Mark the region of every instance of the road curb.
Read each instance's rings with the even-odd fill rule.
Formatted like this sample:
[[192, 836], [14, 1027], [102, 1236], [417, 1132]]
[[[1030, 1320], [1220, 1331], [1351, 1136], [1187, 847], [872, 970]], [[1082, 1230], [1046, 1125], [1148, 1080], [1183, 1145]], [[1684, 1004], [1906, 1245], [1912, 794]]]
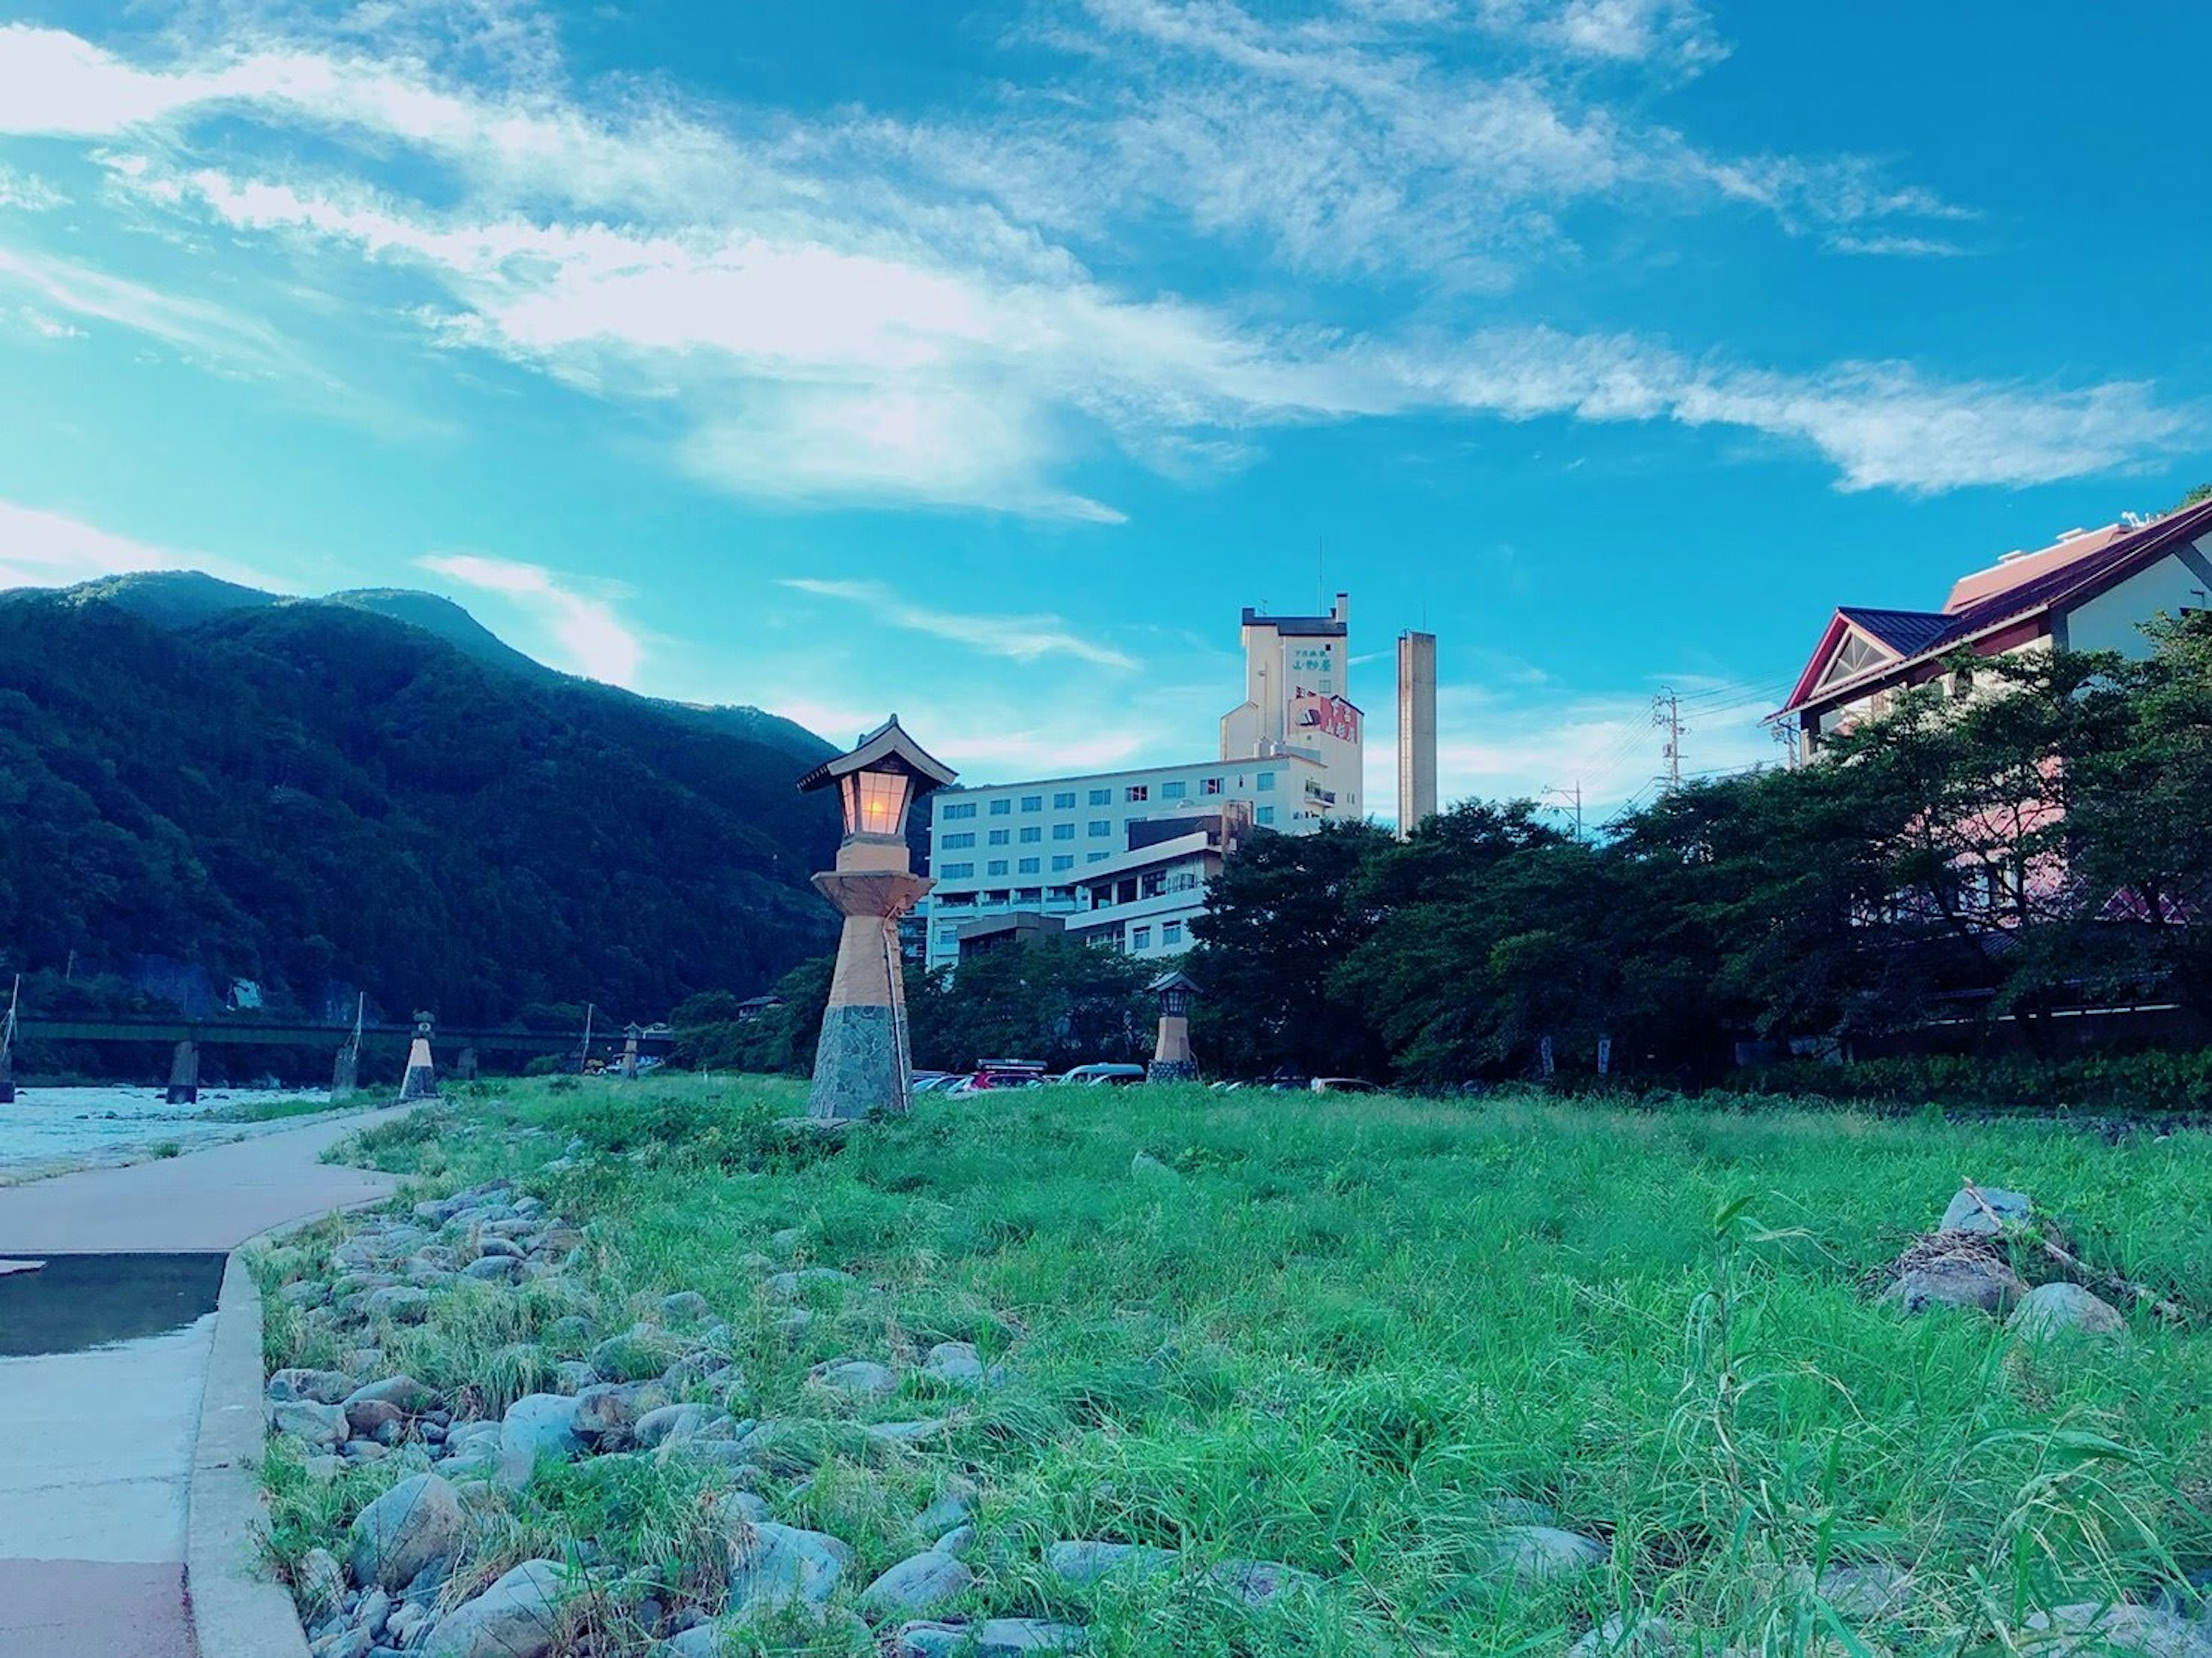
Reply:
[[266, 1442], [262, 1297], [244, 1256], [249, 1251], [334, 1216], [389, 1202], [389, 1194], [287, 1222], [241, 1242], [227, 1255], [191, 1467], [185, 1546], [185, 1595], [198, 1658], [308, 1658], [309, 1648], [289, 1590], [269, 1576], [258, 1545], [269, 1520], [260, 1478]]

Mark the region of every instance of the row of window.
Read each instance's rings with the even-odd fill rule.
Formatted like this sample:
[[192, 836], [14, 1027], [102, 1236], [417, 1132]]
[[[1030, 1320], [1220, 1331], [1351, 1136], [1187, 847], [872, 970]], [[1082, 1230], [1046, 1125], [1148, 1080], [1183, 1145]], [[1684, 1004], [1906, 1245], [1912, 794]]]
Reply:
[[[975, 801], [947, 801], [939, 808], [939, 816], [944, 822], [972, 818], [978, 815]], [[1188, 780], [1173, 780], [1160, 784], [1159, 793], [1162, 799], [1182, 799], [1189, 795]], [[1226, 792], [1226, 778], [1219, 775], [1200, 779], [1200, 793], [1204, 796], [1220, 796]], [[1127, 804], [1147, 803], [1152, 797], [1149, 784], [1126, 785], [1122, 798]], [[988, 801], [989, 816], [1012, 816], [1016, 807], [1015, 798], [1003, 797]], [[1088, 804], [1093, 807], [1112, 805], [1115, 793], [1111, 787], [1096, 787], [1088, 791]], [[1077, 791], [1056, 791], [1051, 798], [1054, 811], [1073, 810], [1077, 803]], [[1018, 797], [1019, 810], [1024, 814], [1040, 812], [1044, 809], [1044, 796], [1038, 794]], [[1263, 770], [1256, 774], [1255, 786], [1259, 792], [1273, 792], [1276, 786], [1277, 773]]]

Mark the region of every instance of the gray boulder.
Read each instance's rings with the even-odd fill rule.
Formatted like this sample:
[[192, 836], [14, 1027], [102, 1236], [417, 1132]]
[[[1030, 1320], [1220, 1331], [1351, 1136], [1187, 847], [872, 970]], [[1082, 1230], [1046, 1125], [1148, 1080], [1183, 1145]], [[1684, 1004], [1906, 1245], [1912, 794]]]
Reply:
[[901, 1658], [1024, 1658], [1024, 1655], [1077, 1651], [1085, 1645], [1088, 1631], [1082, 1627], [1028, 1619], [993, 1619], [970, 1625], [947, 1622], [918, 1621], [907, 1623], [899, 1629], [897, 1651]]
[[698, 1404], [678, 1404], [661, 1406], [647, 1412], [636, 1420], [633, 1431], [635, 1442], [642, 1448], [654, 1448], [668, 1442], [696, 1437], [723, 1415], [710, 1406]]
[[2127, 1322], [2120, 1311], [2077, 1284], [2054, 1282], [2037, 1286], [2022, 1297], [2008, 1321], [2009, 1328], [2028, 1339], [2043, 1339], [2070, 1330], [2100, 1336], [2125, 1335]]
[[1961, 1255], [1915, 1266], [1902, 1274], [1883, 1297], [1896, 1302], [1905, 1313], [1915, 1315], [1939, 1308], [1964, 1308], [2000, 1315], [2011, 1307], [2027, 1291], [2025, 1283], [2004, 1262], [1984, 1256]]
[[1065, 1584], [1079, 1587], [1092, 1583], [1109, 1576], [1125, 1572], [1139, 1576], [1175, 1571], [1178, 1557], [1175, 1552], [1146, 1546], [1102, 1540], [1080, 1540], [1054, 1543], [1046, 1552], [1047, 1568]]
[[1569, 1650], [1569, 1658], [1669, 1658], [1681, 1650], [1681, 1643], [1665, 1619], [1652, 1616], [1638, 1617], [1632, 1621], [1624, 1614], [1615, 1612], [1583, 1635]]
[[859, 1282], [853, 1275], [837, 1269], [826, 1267], [806, 1267], [773, 1274], [765, 1280], [765, 1289], [771, 1297], [787, 1300], [795, 1298], [808, 1288], [825, 1284], [851, 1284]]
[[481, 1257], [461, 1270], [461, 1276], [472, 1281], [502, 1284], [516, 1284], [527, 1274], [526, 1264], [520, 1257], [488, 1254]]
[[939, 1343], [929, 1350], [923, 1368], [924, 1373], [942, 1382], [960, 1387], [982, 1387], [986, 1382], [987, 1371], [974, 1345], [963, 1342]]
[[[1964, 1189], [1955, 1194], [1945, 1212], [1938, 1230], [1992, 1236], [2002, 1230], [2000, 1224], [2017, 1225], [2026, 1224], [2031, 1217], [2033, 1204], [2027, 1195], [1994, 1187], [1978, 1187], [1982, 1203]], [[1995, 1222], [1983, 1208], [1984, 1203], [1997, 1216]]]
[[750, 1615], [799, 1606], [819, 1606], [829, 1600], [851, 1557], [851, 1550], [841, 1540], [822, 1533], [763, 1521], [738, 1527], [732, 1538], [729, 1591], [732, 1610]]
[[304, 1554], [293, 1574], [293, 1589], [303, 1625], [312, 1626], [342, 1606], [346, 1588], [344, 1569], [329, 1551], [315, 1547]]
[[544, 1455], [568, 1461], [583, 1454], [585, 1442], [572, 1429], [577, 1400], [559, 1394], [532, 1394], [516, 1400], [505, 1412], [497, 1434], [501, 1448], [520, 1448], [533, 1458]]
[[421, 1650], [424, 1658], [544, 1658], [551, 1649], [559, 1624], [566, 1575], [553, 1560], [532, 1560], [514, 1567], [485, 1590], [438, 1621]]
[[349, 1532], [349, 1556], [352, 1578], [363, 1587], [402, 1588], [432, 1564], [453, 1558], [464, 1537], [466, 1521], [459, 1497], [452, 1485], [436, 1474], [423, 1473], [398, 1483], [362, 1510]]
[[949, 1554], [928, 1552], [912, 1557], [886, 1570], [861, 1591], [860, 1603], [864, 1612], [872, 1618], [911, 1617], [927, 1613], [958, 1596], [974, 1584], [974, 1575], [966, 1565]]
[[684, 1291], [664, 1297], [657, 1305], [660, 1318], [672, 1324], [688, 1324], [703, 1321], [711, 1315], [711, 1308], [704, 1297], [696, 1291]]
[[368, 1291], [361, 1303], [363, 1312], [373, 1316], [381, 1316], [395, 1323], [408, 1324], [422, 1323], [428, 1318], [431, 1297], [428, 1291], [413, 1285], [392, 1284]]
[[2023, 1649], [2044, 1658], [2090, 1658], [2090, 1655], [2126, 1654], [2137, 1658], [2212, 1658], [2212, 1630], [2159, 1608], [2128, 1604], [2081, 1603], [2032, 1613], [2025, 1619], [2025, 1629], [2044, 1638], [2022, 1643]]
[[1318, 1592], [1323, 1586], [1323, 1580], [1308, 1572], [1276, 1562], [1237, 1560], [1224, 1562], [1210, 1570], [1208, 1576], [1212, 1582], [1248, 1608], [1261, 1608], [1301, 1592]]
[[1820, 1575], [1814, 1591], [1841, 1617], [1860, 1622], [1893, 1618], [1906, 1608], [1914, 1583], [1912, 1573], [1905, 1568], [1882, 1563], [1831, 1565]]
[[356, 1388], [342, 1401], [346, 1406], [370, 1400], [389, 1403], [410, 1414], [418, 1414], [437, 1407], [439, 1395], [436, 1391], [402, 1373], [380, 1378]]
[[324, 1405], [340, 1405], [355, 1388], [356, 1382], [343, 1371], [292, 1368], [279, 1370], [270, 1376], [266, 1388], [267, 1398], [275, 1402], [305, 1400]]
[[1571, 1575], [1601, 1565], [1608, 1557], [1608, 1549], [1597, 1540], [1553, 1527], [1533, 1525], [1500, 1527], [1492, 1540], [1492, 1569], [1516, 1580], [1542, 1581]]
[[601, 1451], [624, 1450], [634, 1446], [636, 1424], [645, 1415], [669, 1403], [667, 1390], [657, 1382], [600, 1383], [586, 1388], [574, 1399], [570, 1426], [575, 1434]]
[[391, 1443], [398, 1438], [407, 1420], [407, 1412], [386, 1400], [355, 1400], [343, 1407], [344, 1418], [351, 1433], [356, 1436]]
[[626, 1332], [601, 1342], [590, 1351], [589, 1361], [600, 1376], [607, 1382], [619, 1383], [640, 1382], [658, 1377], [684, 1356], [681, 1345], [665, 1333], [648, 1326], [639, 1325]]
[[333, 1449], [349, 1437], [347, 1412], [339, 1407], [304, 1400], [292, 1400], [271, 1403], [268, 1407], [270, 1424], [279, 1434], [299, 1440], [311, 1448], [327, 1451]]

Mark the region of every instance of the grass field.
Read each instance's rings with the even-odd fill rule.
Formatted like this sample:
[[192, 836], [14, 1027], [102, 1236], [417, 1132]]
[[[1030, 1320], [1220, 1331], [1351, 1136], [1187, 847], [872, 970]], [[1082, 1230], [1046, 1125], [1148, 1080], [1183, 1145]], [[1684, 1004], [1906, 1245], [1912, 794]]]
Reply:
[[[587, 1228], [590, 1293], [611, 1312], [696, 1289], [732, 1323], [757, 1417], [835, 1415], [807, 1367], [845, 1355], [910, 1363], [934, 1340], [971, 1339], [1012, 1378], [963, 1410], [945, 1454], [839, 1453], [777, 1513], [853, 1543], [859, 1583], [901, 1558], [903, 1522], [956, 1467], [977, 1485], [988, 1559], [975, 1609], [1090, 1622], [1095, 1653], [1553, 1653], [1612, 1612], [1657, 1612], [1710, 1652], [2014, 1651], [2036, 1608], [2149, 1594], [2212, 1562], [2212, 1336], [2133, 1313], [2124, 1342], [2026, 1346], [1976, 1312], [1907, 1317], [1869, 1297], [1865, 1281], [1939, 1215], [1963, 1177], [2027, 1192], [2065, 1224], [2085, 1258], [2203, 1306], [2212, 1303], [2212, 1136], [2104, 1139], [2057, 1124], [1881, 1121], [1767, 1102], [1756, 1114], [1559, 1105], [1533, 1098], [1449, 1102], [1150, 1089], [938, 1098], [827, 1153], [775, 1127], [804, 1097], [784, 1082], [675, 1079], [493, 1086], [368, 1135], [365, 1155], [445, 1187], [506, 1173]], [[1107, 1538], [1298, 1566], [1330, 1580], [1323, 1595], [1252, 1613], [1161, 1579], [1067, 1589], [1036, 1564], [1045, 1543]], [[532, 1385], [528, 1293], [445, 1309], [416, 1336], [417, 1374], [447, 1388], [474, 1380], [494, 1408]], [[1610, 1547], [1605, 1566], [1558, 1582], [1504, 1578], [1491, 1567], [1501, 1497], [1528, 1500]], [[798, 1227], [799, 1262], [847, 1268], [865, 1282], [812, 1293], [818, 1316], [794, 1346], [775, 1332], [755, 1252]], [[1859, 1621], [1812, 1590], [1823, 1566], [1864, 1562], [1908, 1567], [1914, 1588], [1901, 1616]], [[581, 1480], [532, 1493], [543, 1532], [630, 1526], [634, 1547], [681, 1552], [684, 1541], [626, 1521]], [[298, 1549], [374, 1469], [318, 1496], [278, 1469], [279, 1551]], [[869, 1418], [913, 1418], [947, 1408], [913, 1376]], [[313, 1361], [271, 1303], [270, 1363]]]

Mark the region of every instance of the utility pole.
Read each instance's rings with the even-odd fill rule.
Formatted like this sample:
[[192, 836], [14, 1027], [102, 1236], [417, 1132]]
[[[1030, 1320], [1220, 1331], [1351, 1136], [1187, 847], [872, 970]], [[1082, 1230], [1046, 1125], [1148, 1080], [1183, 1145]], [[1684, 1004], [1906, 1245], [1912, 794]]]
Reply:
[[1770, 729], [1772, 738], [1784, 752], [1785, 768], [1796, 769], [1800, 763], [1799, 729], [1791, 720], [1785, 719], [1775, 721]]
[[1564, 800], [1571, 800], [1574, 828], [1574, 839], [1579, 843], [1583, 838], [1583, 813], [1582, 785], [1577, 778], [1571, 789], [1554, 786], [1545, 789], [1544, 793], [1547, 798], [1556, 795]]
[[1653, 699], [1653, 725], [1664, 729], [1668, 736], [1662, 750], [1665, 791], [1670, 793], [1680, 789], [1681, 779], [1680, 739], [1684, 732], [1679, 694], [1671, 686], [1663, 688]]

